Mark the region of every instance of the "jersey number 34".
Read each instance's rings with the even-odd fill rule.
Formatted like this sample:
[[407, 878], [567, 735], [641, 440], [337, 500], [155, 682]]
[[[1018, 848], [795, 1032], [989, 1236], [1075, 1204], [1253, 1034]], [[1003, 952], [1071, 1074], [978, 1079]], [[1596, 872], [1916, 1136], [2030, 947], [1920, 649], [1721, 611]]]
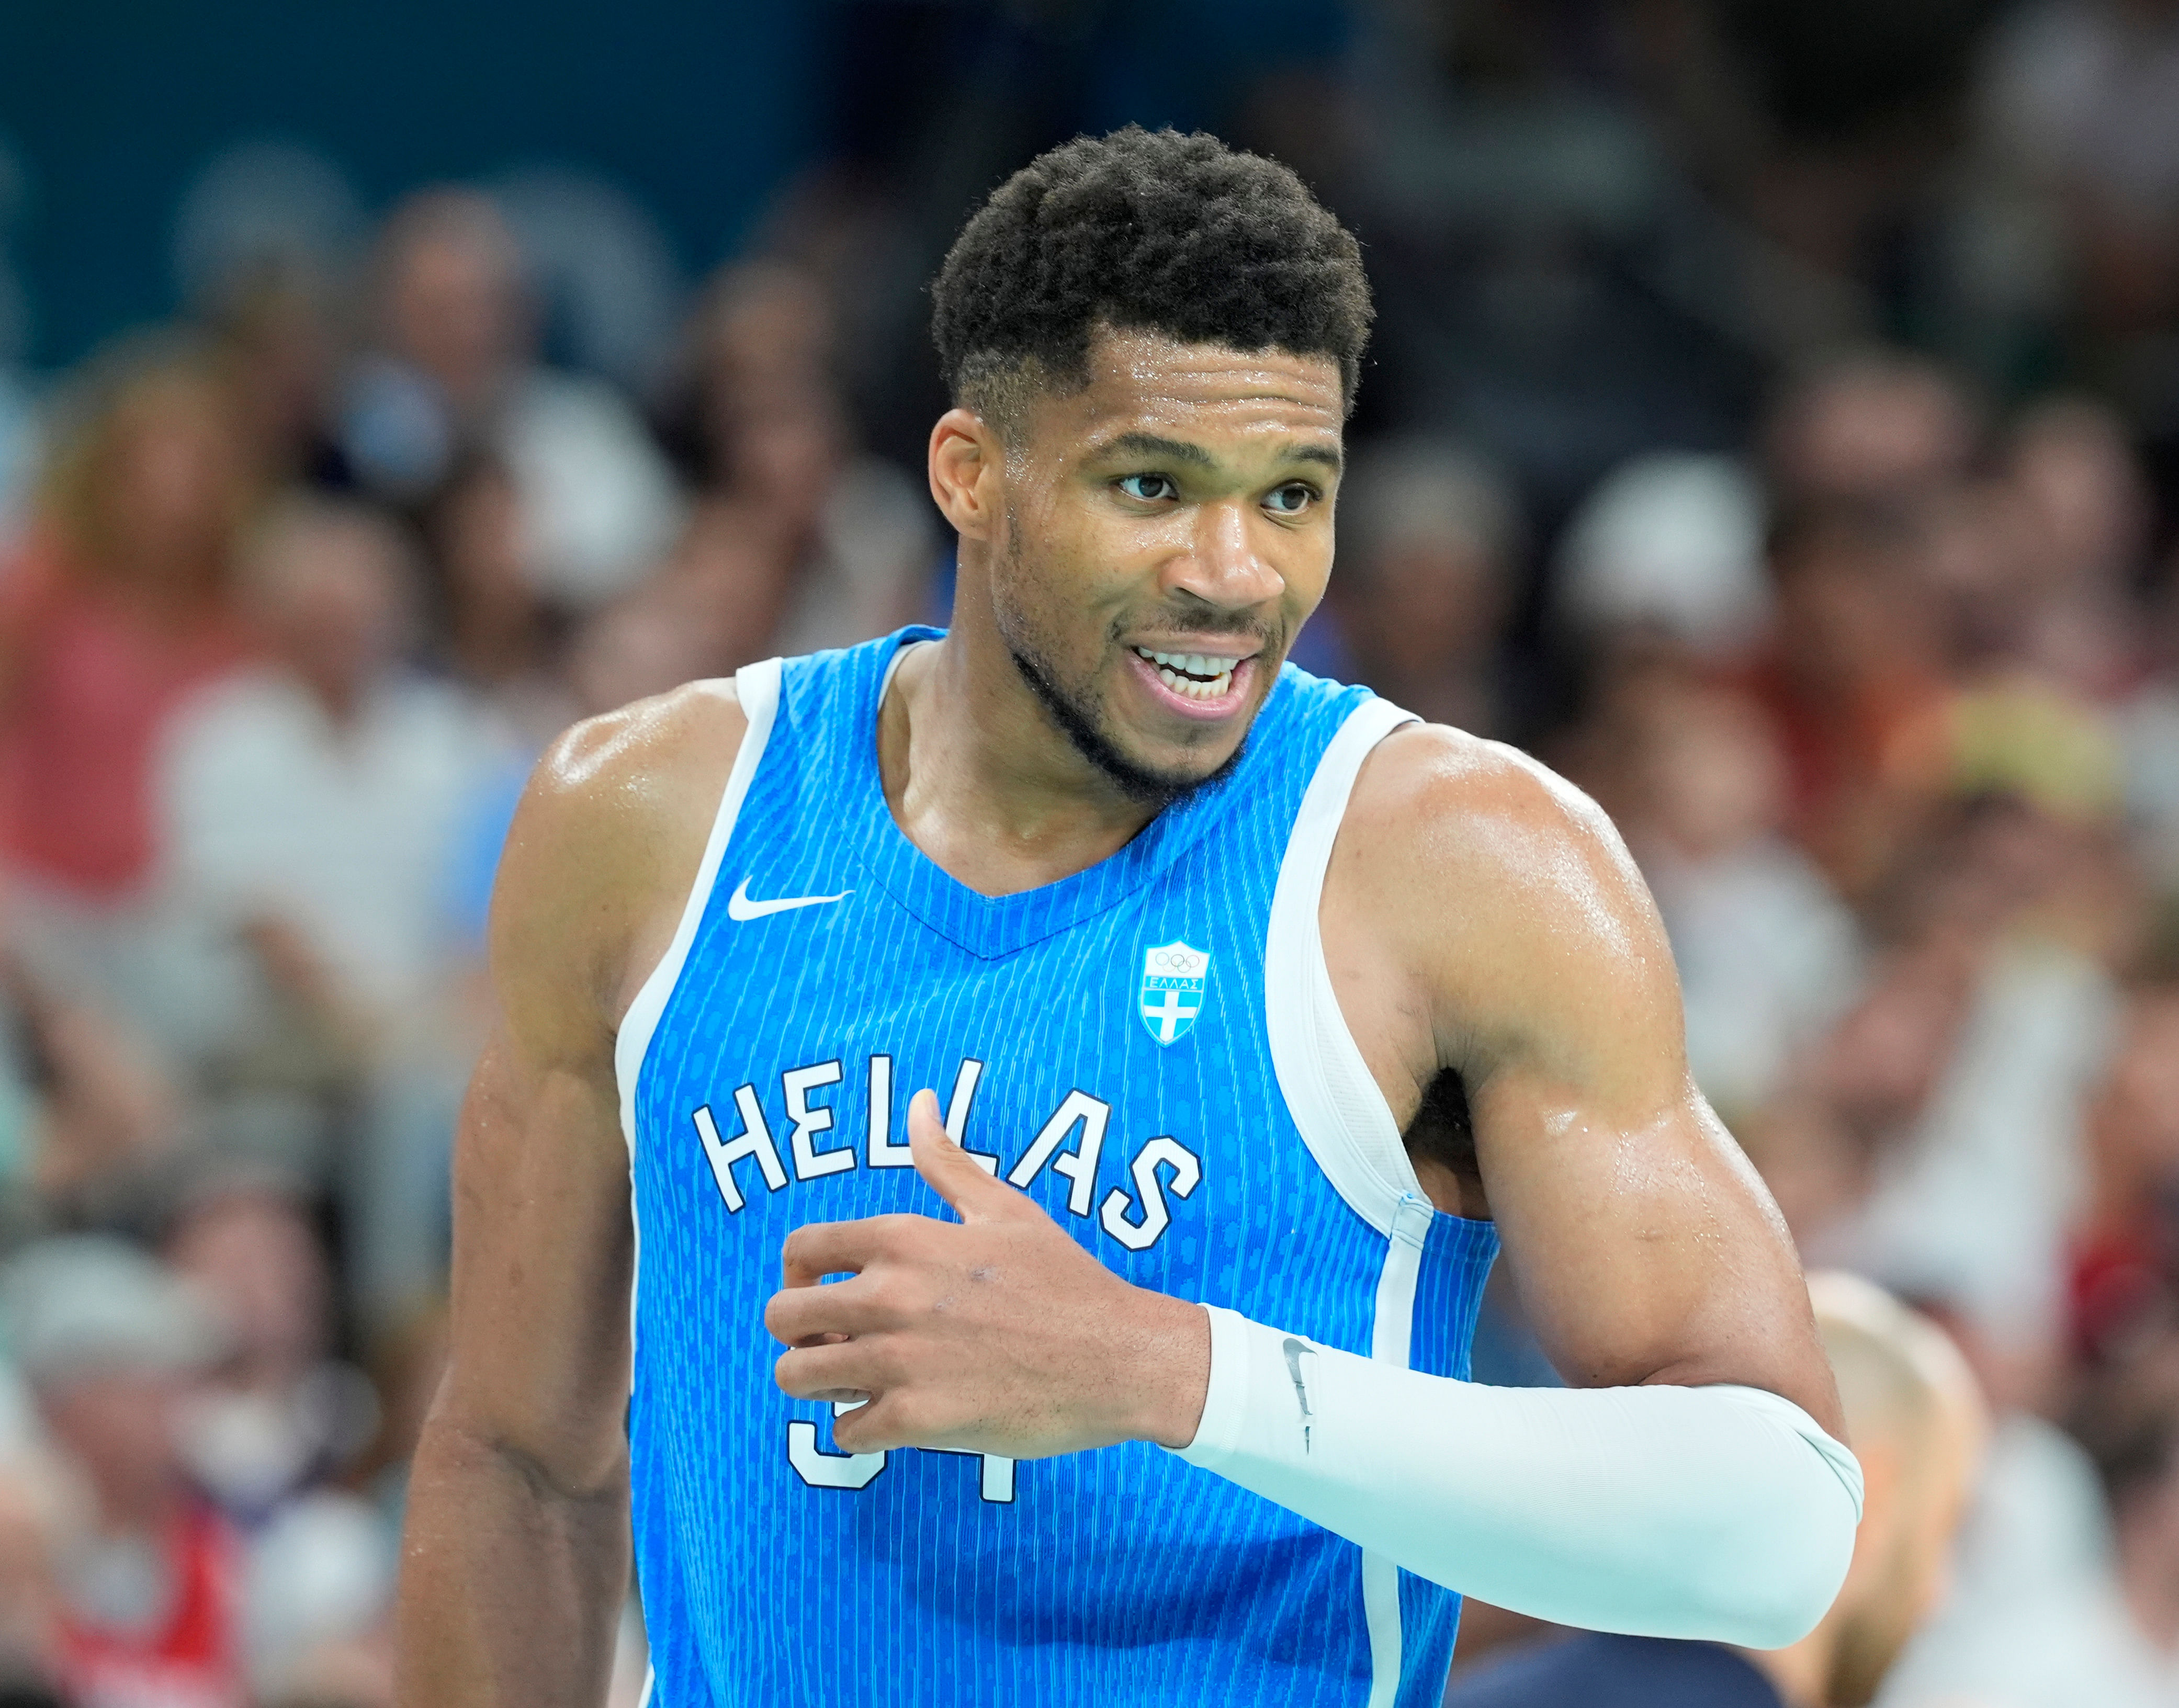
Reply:
[[[869, 1486], [886, 1467], [890, 1455], [887, 1452], [844, 1454], [824, 1450], [818, 1443], [816, 1425], [808, 1420], [792, 1420], [788, 1425], [788, 1456], [793, 1469], [805, 1485], [815, 1488], [859, 1491]], [[1015, 1461], [1010, 1458], [948, 1448], [930, 1450], [959, 1454], [980, 1461], [979, 1492], [985, 1502], [1010, 1503], [1014, 1500]], [[835, 1404], [835, 1416], [854, 1409], [856, 1403]]]

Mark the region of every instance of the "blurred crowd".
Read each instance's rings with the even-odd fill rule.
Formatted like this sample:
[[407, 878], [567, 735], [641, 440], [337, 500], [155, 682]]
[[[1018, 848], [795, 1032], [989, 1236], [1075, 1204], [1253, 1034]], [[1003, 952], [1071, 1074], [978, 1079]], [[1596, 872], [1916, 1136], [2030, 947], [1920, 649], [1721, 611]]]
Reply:
[[[1383, 316], [1354, 428], [1335, 584], [1297, 659], [1548, 759], [1608, 808], [1657, 895], [1685, 985], [1692, 1067], [1815, 1262], [1878, 1282], [1951, 1333], [1996, 1419], [1943, 1604], [1882, 1688], [1891, 1706], [2179, 1704], [2179, 14], [2172, 0], [1787, 3], [1787, 0], [1390, 0], [1352, 8], [1282, 0], [1273, 30], [1243, 7], [1181, 7], [1219, 78], [1202, 118], [1294, 163], [1364, 237]], [[439, 1368], [453, 1114], [489, 1009], [480, 942], [495, 855], [530, 761], [569, 721], [690, 678], [944, 618], [951, 556], [921, 486], [920, 440], [938, 409], [919, 290], [969, 206], [1035, 147], [1108, 112], [1054, 71], [1127, 35], [1125, 7], [846, 6], [837, 136], [640, 360], [566, 332], [567, 234], [605, 279], [625, 221], [554, 227], [506, 184], [424, 186], [388, 207], [360, 250], [314, 244], [273, 196], [200, 255], [184, 308], [57, 376], [0, 371], [0, 1704], [113, 1708], [383, 1708], [403, 1466]], [[1501, 1288], [1478, 1356], [1496, 1380], [1551, 1380]], [[1534, 1636], [1479, 1612], [1463, 1652]], [[632, 1705], [642, 1668], [633, 1609], [617, 1694]]]

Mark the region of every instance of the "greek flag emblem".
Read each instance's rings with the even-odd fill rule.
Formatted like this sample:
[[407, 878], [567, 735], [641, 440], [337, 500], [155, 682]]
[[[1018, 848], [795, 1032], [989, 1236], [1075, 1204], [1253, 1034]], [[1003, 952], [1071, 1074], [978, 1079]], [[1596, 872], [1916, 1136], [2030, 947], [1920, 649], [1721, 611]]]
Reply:
[[1170, 1045], [1192, 1030], [1203, 1005], [1210, 954], [1178, 941], [1145, 949], [1138, 1009], [1146, 1027], [1160, 1046]]

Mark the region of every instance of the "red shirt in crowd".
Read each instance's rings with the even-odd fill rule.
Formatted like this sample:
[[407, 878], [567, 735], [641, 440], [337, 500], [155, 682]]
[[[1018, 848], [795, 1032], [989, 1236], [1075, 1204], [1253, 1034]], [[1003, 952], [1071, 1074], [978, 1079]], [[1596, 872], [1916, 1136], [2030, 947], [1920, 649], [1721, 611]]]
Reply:
[[240, 1628], [240, 1546], [227, 1522], [208, 1506], [194, 1506], [175, 1533], [170, 1562], [177, 1590], [168, 1617], [149, 1632], [125, 1634], [86, 1624], [63, 1612], [59, 1635], [61, 1684], [75, 1708], [246, 1708], [248, 1699]]
[[94, 900], [118, 900], [145, 880], [156, 853], [151, 783], [156, 744], [171, 712], [194, 690], [230, 670], [250, 655], [245, 631], [233, 616], [216, 612], [177, 626], [163, 627], [87, 579], [71, 574], [51, 541], [33, 541], [0, 580], [0, 860]]

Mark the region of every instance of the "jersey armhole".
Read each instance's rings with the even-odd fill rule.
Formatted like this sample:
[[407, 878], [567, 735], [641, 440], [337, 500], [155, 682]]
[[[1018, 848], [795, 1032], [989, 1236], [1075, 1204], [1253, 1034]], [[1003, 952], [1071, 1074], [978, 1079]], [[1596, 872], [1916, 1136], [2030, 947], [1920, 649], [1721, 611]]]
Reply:
[[1276, 881], [1266, 935], [1265, 994], [1266, 1029], [1276, 1079], [1296, 1127], [1320, 1170], [1342, 1198], [1379, 1233], [1391, 1238], [1404, 1222], [1400, 1205], [1423, 1195], [1393, 1116], [1347, 1027], [1326, 964], [1320, 920], [1320, 902], [1332, 849], [1362, 765], [1380, 742], [1415, 716], [1381, 699], [1369, 699], [1353, 711], [1327, 747], [1304, 795]]
[[637, 1086], [651, 1038], [689, 957], [743, 804], [760, 762], [777, 717], [783, 662], [777, 657], [743, 667], [735, 677], [737, 696], [748, 724], [728, 776], [694, 883], [668, 948], [639, 988], [623, 1018], [615, 1041], [614, 1059], [623, 1135], [632, 1159], [635, 1148]]

